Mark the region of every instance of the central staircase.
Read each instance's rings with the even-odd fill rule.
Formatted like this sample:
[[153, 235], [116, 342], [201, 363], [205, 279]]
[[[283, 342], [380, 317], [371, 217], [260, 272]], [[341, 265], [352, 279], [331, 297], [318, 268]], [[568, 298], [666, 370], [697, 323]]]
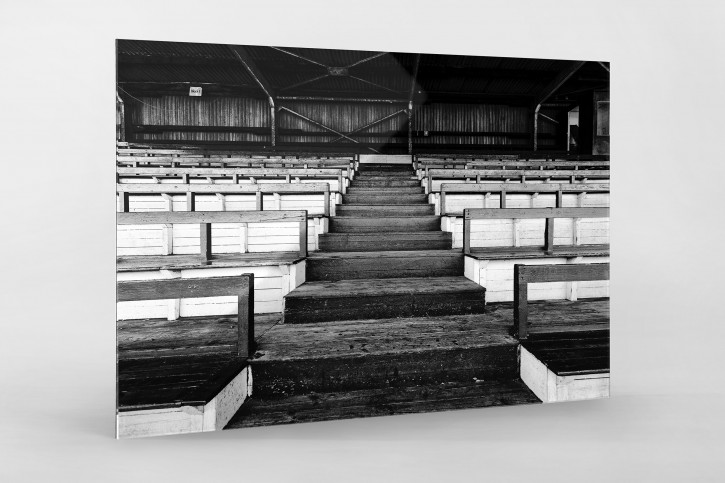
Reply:
[[227, 427], [235, 427], [470, 407], [539, 402], [518, 378], [518, 343], [506, 333], [507, 327], [485, 324], [485, 289], [464, 277], [462, 251], [452, 249], [452, 234], [441, 230], [441, 222], [409, 164], [363, 164], [329, 223], [329, 233], [319, 235], [319, 251], [310, 254], [307, 260], [306, 282], [285, 296], [283, 322], [259, 339], [258, 356], [253, 360], [254, 394]]

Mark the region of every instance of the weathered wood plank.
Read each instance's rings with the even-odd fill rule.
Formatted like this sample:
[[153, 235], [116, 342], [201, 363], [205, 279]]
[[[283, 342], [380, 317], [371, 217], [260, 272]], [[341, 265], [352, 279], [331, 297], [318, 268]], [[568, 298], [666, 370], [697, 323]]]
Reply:
[[160, 184], [144, 183], [118, 183], [117, 188], [118, 193], [146, 194], [169, 193], [194, 193], [198, 194], [205, 193], [217, 194], [254, 193], [325, 193], [329, 196], [329, 183], [281, 183], [241, 184], [223, 183], [213, 184], [207, 183], [185, 184], [178, 184], [164, 183]]
[[117, 302], [185, 298], [211, 297], [222, 296], [240, 296], [249, 290], [251, 286], [253, 275], [242, 275], [231, 277], [214, 277], [199, 279], [163, 279], [157, 280], [123, 281], [117, 282]]
[[117, 213], [117, 225], [169, 224], [234, 223], [279, 222], [289, 222], [302, 221], [306, 219], [306, 211], [290, 210], [283, 211], [228, 211], [224, 212], [218, 211], [170, 212], [151, 212]]
[[574, 207], [569, 207], [565, 208], [500, 208], [464, 209], [464, 218], [471, 219], [525, 219], [548, 218], [600, 218], [609, 216], [609, 208], [605, 207], [588, 207], [584, 208]]

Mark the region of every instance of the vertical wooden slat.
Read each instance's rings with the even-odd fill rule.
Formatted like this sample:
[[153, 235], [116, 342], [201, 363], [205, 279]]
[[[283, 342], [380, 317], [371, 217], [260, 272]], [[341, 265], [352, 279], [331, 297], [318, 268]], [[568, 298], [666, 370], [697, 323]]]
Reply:
[[463, 231], [463, 254], [470, 254], [470, 245], [471, 227], [471, 223], [470, 214], [468, 210], [464, 210]]
[[305, 215], [304, 220], [300, 221], [300, 232], [299, 236], [300, 250], [300, 257], [307, 257], [308, 253], [307, 237], [308, 225], [307, 216], [307, 212], [305, 209]]
[[446, 208], [445, 203], [446, 203], [445, 199], [446, 199], [445, 191], [441, 189], [440, 198], [440, 214], [441, 216], [445, 216], [446, 212]]
[[212, 255], [212, 223], [200, 223], [200, 255], [202, 263], [206, 263], [208, 264], [211, 259]]
[[186, 199], [187, 211], [195, 211], [195, 193], [191, 192], [187, 192], [186, 195]]
[[516, 263], [514, 266], [514, 334], [520, 339], [526, 339], [528, 335], [527, 325], [528, 319], [528, 307], [527, 303], [528, 293], [528, 284], [521, 279], [520, 268], [524, 266]]
[[503, 189], [500, 193], [500, 208], [506, 208], [506, 191], [504, 190]]
[[551, 217], [546, 219], [545, 232], [544, 236], [545, 238], [545, 253], [549, 255], [553, 254], [554, 240], [554, 224], [555, 218]]
[[556, 196], [556, 207], [558, 208], [562, 208], [563, 200], [563, 194], [561, 189], [557, 191]]
[[248, 279], [248, 285], [243, 291], [238, 298], [238, 327], [237, 344], [238, 356], [244, 358], [249, 358], [254, 350], [254, 274], [244, 274]]
[[330, 194], [329, 189], [326, 189], [323, 194], [324, 210], [324, 216], [329, 217], [330, 215]]
[[263, 211], [263, 194], [260, 190], [255, 193], [255, 199], [256, 203], [255, 208], [258, 211]]
[[129, 193], [127, 192], [123, 192], [119, 194], [120, 202], [120, 212], [129, 212]]

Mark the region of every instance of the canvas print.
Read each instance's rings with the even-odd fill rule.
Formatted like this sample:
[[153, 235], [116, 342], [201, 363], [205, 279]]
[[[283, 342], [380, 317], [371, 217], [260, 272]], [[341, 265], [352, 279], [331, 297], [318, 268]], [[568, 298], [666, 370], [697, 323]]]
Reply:
[[609, 396], [609, 62], [594, 60], [542, 59], [127, 40], [116, 41], [117, 300], [117, 437], [127, 438], [471, 408], [583, 400]]

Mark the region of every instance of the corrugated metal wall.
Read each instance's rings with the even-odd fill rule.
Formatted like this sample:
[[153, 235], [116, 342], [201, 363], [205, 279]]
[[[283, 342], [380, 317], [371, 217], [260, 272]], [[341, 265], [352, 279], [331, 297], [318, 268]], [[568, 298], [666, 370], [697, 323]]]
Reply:
[[[174, 131], [172, 127], [162, 132], [133, 132], [133, 141], [203, 141], [269, 143], [270, 109], [266, 100], [234, 97], [199, 97], [165, 96], [165, 97], [124, 98], [126, 114], [132, 126], [185, 126], [185, 131]], [[527, 107], [499, 105], [434, 103], [416, 106], [413, 119], [414, 145], [462, 145], [519, 146], [529, 144], [532, 125], [531, 112]], [[286, 107], [308, 118], [342, 133], [347, 133], [406, 108], [404, 104], [281, 101], [277, 107]], [[349, 147], [352, 143], [346, 139], [330, 142], [341, 137], [323, 128], [283, 110], [277, 113], [278, 145], [298, 144], [325, 144]], [[404, 112], [352, 136], [363, 145], [407, 148], [407, 116]], [[544, 136], [539, 142], [540, 146], [554, 146], [557, 127], [555, 123], [539, 120], [539, 132]], [[251, 128], [252, 132], [193, 132], [189, 126]]]

